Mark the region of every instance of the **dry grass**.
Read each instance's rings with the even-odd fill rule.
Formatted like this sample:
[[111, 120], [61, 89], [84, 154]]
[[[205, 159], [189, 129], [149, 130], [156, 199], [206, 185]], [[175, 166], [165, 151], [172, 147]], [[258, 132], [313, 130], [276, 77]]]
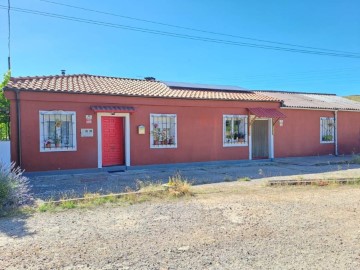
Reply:
[[169, 177], [169, 181], [167, 185], [168, 189], [168, 195], [172, 197], [175, 197], [190, 196], [194, 194], [190, 191], [191, 185], [187, 179], [182, 177], [179, 173], [178, 173], [173, 176]]
[[178, 198], [194, 194], [190, 191], [191, 185], [188, 181], [179, 174], [175, 174], [174, 176], [170, 177], [167, 185], [162, 185], [161, 182], [141, 181], [137, 180], [137, 191], [127, 188], [123, 194], [116, 194], [102, 195], [98, 193], [87, 193], [81, 198], [74, 198], [74, 196], [64, 194], [61, 199], [57, 201], [49, 200], [38, 205], [35, 209], [40, 212], [50, 212], [76, 208], [89, 208], [101, 205], [130, 205], [156, 199], [161, 199]]
[[351, 95], [353, 96], [349, 96], [345, 97], [347, 98], [354, 101], [359, 101], [360, 103], [360, 95]]
[[243, 178], [238, 178], [237, 181], [242, 182], [248, 182], [252, 180], [248, 177], [241, 177]]
[[269, 181], [265, 184], [268, 186], [317, 186], [321, 187], [325, 186], [329, 186], [350, 185], [359, 185], [360, 183], [360, 178], [348, 179], [307, 179], [301, 178], [303, 179], [291, 180], [281, 180]]

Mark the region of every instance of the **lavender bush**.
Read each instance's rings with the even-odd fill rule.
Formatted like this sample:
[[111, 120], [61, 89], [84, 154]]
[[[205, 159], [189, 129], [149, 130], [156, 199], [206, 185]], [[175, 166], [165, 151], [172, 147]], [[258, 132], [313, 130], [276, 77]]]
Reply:
[[32, 194], [30, 192], [30, 186], [28, 180], [28, 178], [22, 175], [23, 171], [13, 163], [10, 165], [6, 165], [0, 162], [0, 211], [3, 210], [14, 209], [26, 205], [31, 205], [34, 201]]

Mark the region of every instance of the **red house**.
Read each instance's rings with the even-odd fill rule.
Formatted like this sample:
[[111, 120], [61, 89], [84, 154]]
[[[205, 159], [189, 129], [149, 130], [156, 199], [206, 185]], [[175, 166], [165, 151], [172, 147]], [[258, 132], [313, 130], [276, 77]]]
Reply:
[[297, 93], [273, 91], [252, 91], [236, 87], [160, 82], [151, 77], [144, 80], [87, 75], [73, 75], [12, 78], [5, 90], [5, 95], [11, 102], [11, 158], [27, 171], [40, 171], [97, 168], [120, 165], [131, 166], [157, 164], [229, 160], [270, 159], [278, 157], [360, 153], [360, 104], [335, 95]]

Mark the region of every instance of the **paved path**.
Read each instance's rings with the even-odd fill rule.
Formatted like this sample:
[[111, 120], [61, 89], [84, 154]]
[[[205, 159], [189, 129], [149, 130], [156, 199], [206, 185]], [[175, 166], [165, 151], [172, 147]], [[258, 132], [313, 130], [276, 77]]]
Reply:
[[214, 183], [235, 181], [247, 177], [252, 180], [267, 179], [294, 179], [294, 177], [308, 178], [335, 177], [340, 171], [342, 176], [346, 170], [348, 177], [360, 177], [360, 164], [351, 164], [352, 156], [342, 156], [338, 157], [330, 156], [319, 156], [317, 157], [287, 158], [280, 158], [273, 161], [250, 161], [183, 164], [139, 167], [121, 172], [116, 172], [112, 173], [104, 172], [73, 174], [52, 175], [30, 176], [30, 181], [35, 198], [44, 199], [50, 198], [55, 199], [63, 197], [76, 197], [81, 196], [87, 192], [98, 192], [104, 194], [111, 193], [122, 192], [128, 187], [135, 190], [137, 181], [167, 182], [169, 177], [177, 173], [186, 178], [195, 185], [200, 184]]

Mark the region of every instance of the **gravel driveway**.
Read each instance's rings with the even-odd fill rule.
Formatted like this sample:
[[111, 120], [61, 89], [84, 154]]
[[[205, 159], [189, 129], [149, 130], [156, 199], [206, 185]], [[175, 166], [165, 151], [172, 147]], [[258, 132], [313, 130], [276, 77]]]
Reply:
[[360, 186], [298, 187], [266, 187], [258, 182], [233, 182], [194, 187], [195, 197], [166, 201], [154, 201], [127, 206], [109, 205], [91, 209], [79, 209], [53, 213], [39, 213], [28, 217], [0, 218], [0, 269], [211, 269], [360, 269]]

